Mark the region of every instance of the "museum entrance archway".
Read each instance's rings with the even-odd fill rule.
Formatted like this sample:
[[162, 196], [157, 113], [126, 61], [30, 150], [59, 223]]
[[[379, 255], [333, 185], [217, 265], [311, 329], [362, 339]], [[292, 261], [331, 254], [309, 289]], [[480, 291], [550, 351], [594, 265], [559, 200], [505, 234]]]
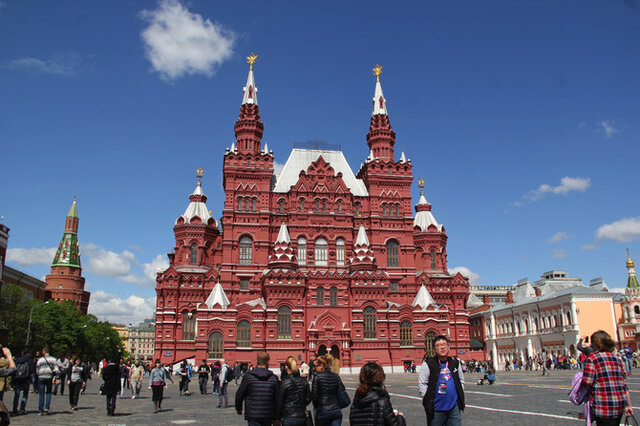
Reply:
[[435, 342], [435, 338], [437, 337], [436, 333], [434, 331], [430, 331], [426, 333], [425, 338], [425, 352], [428, 358], [429, 357], [434, 357], [435, 355], [435, 350], [434, 346]]
[[324, 355], [328, 353], [327, 348], [325, 345], [320, 345], [318, 348], [317, 355], [318, 357]]

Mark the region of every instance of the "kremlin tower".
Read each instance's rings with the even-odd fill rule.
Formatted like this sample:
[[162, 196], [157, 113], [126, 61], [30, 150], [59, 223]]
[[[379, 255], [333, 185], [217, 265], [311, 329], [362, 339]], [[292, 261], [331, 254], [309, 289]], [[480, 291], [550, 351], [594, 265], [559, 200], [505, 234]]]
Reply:
[[77, 213], [76, 201], [74, 196], [74, 200], [65, 221], [65, 230], [51, 267], [51, 273], [46, 276], [47, 290], [50, 294], [51, 299], [57, 301], [70, 300], [74, 302], [83, 315], [87, 315], [90, 296], [90, 293], [84, 290], [85, 280], [81, 275], [82, 269], [81, 269], [79, 248], [77, 236], [79, 219]]
[[618, 335], [621, 347], [628, 346], [635, 350], [640, 349], [640, 345], [636, 339], [640, 337], [640, 284], [636, 275], [635, 268], [635, 264], [631, 258], [627, 249], [627, 256], [626, 267], [628, 271], [628, 276], [624, 296], [621, 302], [622, 314], [618, 321]]

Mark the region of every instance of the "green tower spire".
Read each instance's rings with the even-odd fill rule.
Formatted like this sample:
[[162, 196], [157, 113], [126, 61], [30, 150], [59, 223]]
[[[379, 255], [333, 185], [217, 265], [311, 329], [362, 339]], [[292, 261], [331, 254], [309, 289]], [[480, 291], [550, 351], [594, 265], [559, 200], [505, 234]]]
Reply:
[[73, 203], [66, 218], [65, 225], [65, 231], [63, 235], [57, 251], [52, 263], [52, 266], [65, 266], [81, 268], [78, 240], [77, 235], [78, 223], [79, 219], [77, 213], [76, 201], [75, 197]]
[[629, 254], [629, 250], [627, 248], [627, 253], [628, 257], [627, 259], [626, 266], [628, 270], [628, 274], [627, 287], [629, 289], [640, 289], [640, 282], [639, 282], [635, 272], [635, 264], [631, 259]]

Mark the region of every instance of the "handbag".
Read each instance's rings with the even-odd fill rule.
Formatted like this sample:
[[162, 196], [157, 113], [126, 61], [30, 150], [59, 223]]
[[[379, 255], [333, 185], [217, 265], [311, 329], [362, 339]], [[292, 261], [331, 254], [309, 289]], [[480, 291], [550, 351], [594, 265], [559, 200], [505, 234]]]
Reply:
[[351, 402], [351, 400], [341, 380], [340, 380], [338, 396], [338, 403], [341, 409], [343, 409], [349, 406]]
[[639, 424], [638, 422], [633, 415], [631, 416], [629, 416], [625, 417], [625, 420], [624, 425], [627, 426], [638, 426]]
[[305, 414], [306, 422], [306, 426], [314, 426], [313, 416], [310, 410], [307, 410]]

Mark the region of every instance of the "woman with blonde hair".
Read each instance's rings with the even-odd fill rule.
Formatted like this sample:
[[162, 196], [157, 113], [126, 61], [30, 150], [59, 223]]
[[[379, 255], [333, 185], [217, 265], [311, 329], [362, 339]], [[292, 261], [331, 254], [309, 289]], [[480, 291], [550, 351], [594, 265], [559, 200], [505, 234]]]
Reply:
[[326, 354], [316, 358], [314, 362], [316, 376], [312, 385], [312, 399], [316, 412], [316, 417], [315, 422], [316, 426], [340, 426], [342, 422], [342, 413], [340, 404], [338, 398], [339, 393], [344, 391], [344, 386], [339, 376], [331, 371], [334, 360], [330, 354]]
[[615, 349], [615, 342], [607, 332], [600, 330], [591, 335], [591, 347], [595, 350], [587, 358], [584, 370], [583, 385], [593, 388], [590, 394], [591, 411], [592, 417], [598, 426], [611, 425], [619, 425], [623, 414], [631, 417], [633, 413], [630, 396], [625, 379], [625, 371], [621, 360], [612, 353]]
[[306, 407], [311, 401], [311, 395], [307, 381], [301, 377], [295, 358], [290, 356], [286, 360], [285, 364], [286, 376], [282, 379], [279, 390], [279, 398], [280, 406], [278, 411], [282, 419], [281, 426], [306, 426]]

